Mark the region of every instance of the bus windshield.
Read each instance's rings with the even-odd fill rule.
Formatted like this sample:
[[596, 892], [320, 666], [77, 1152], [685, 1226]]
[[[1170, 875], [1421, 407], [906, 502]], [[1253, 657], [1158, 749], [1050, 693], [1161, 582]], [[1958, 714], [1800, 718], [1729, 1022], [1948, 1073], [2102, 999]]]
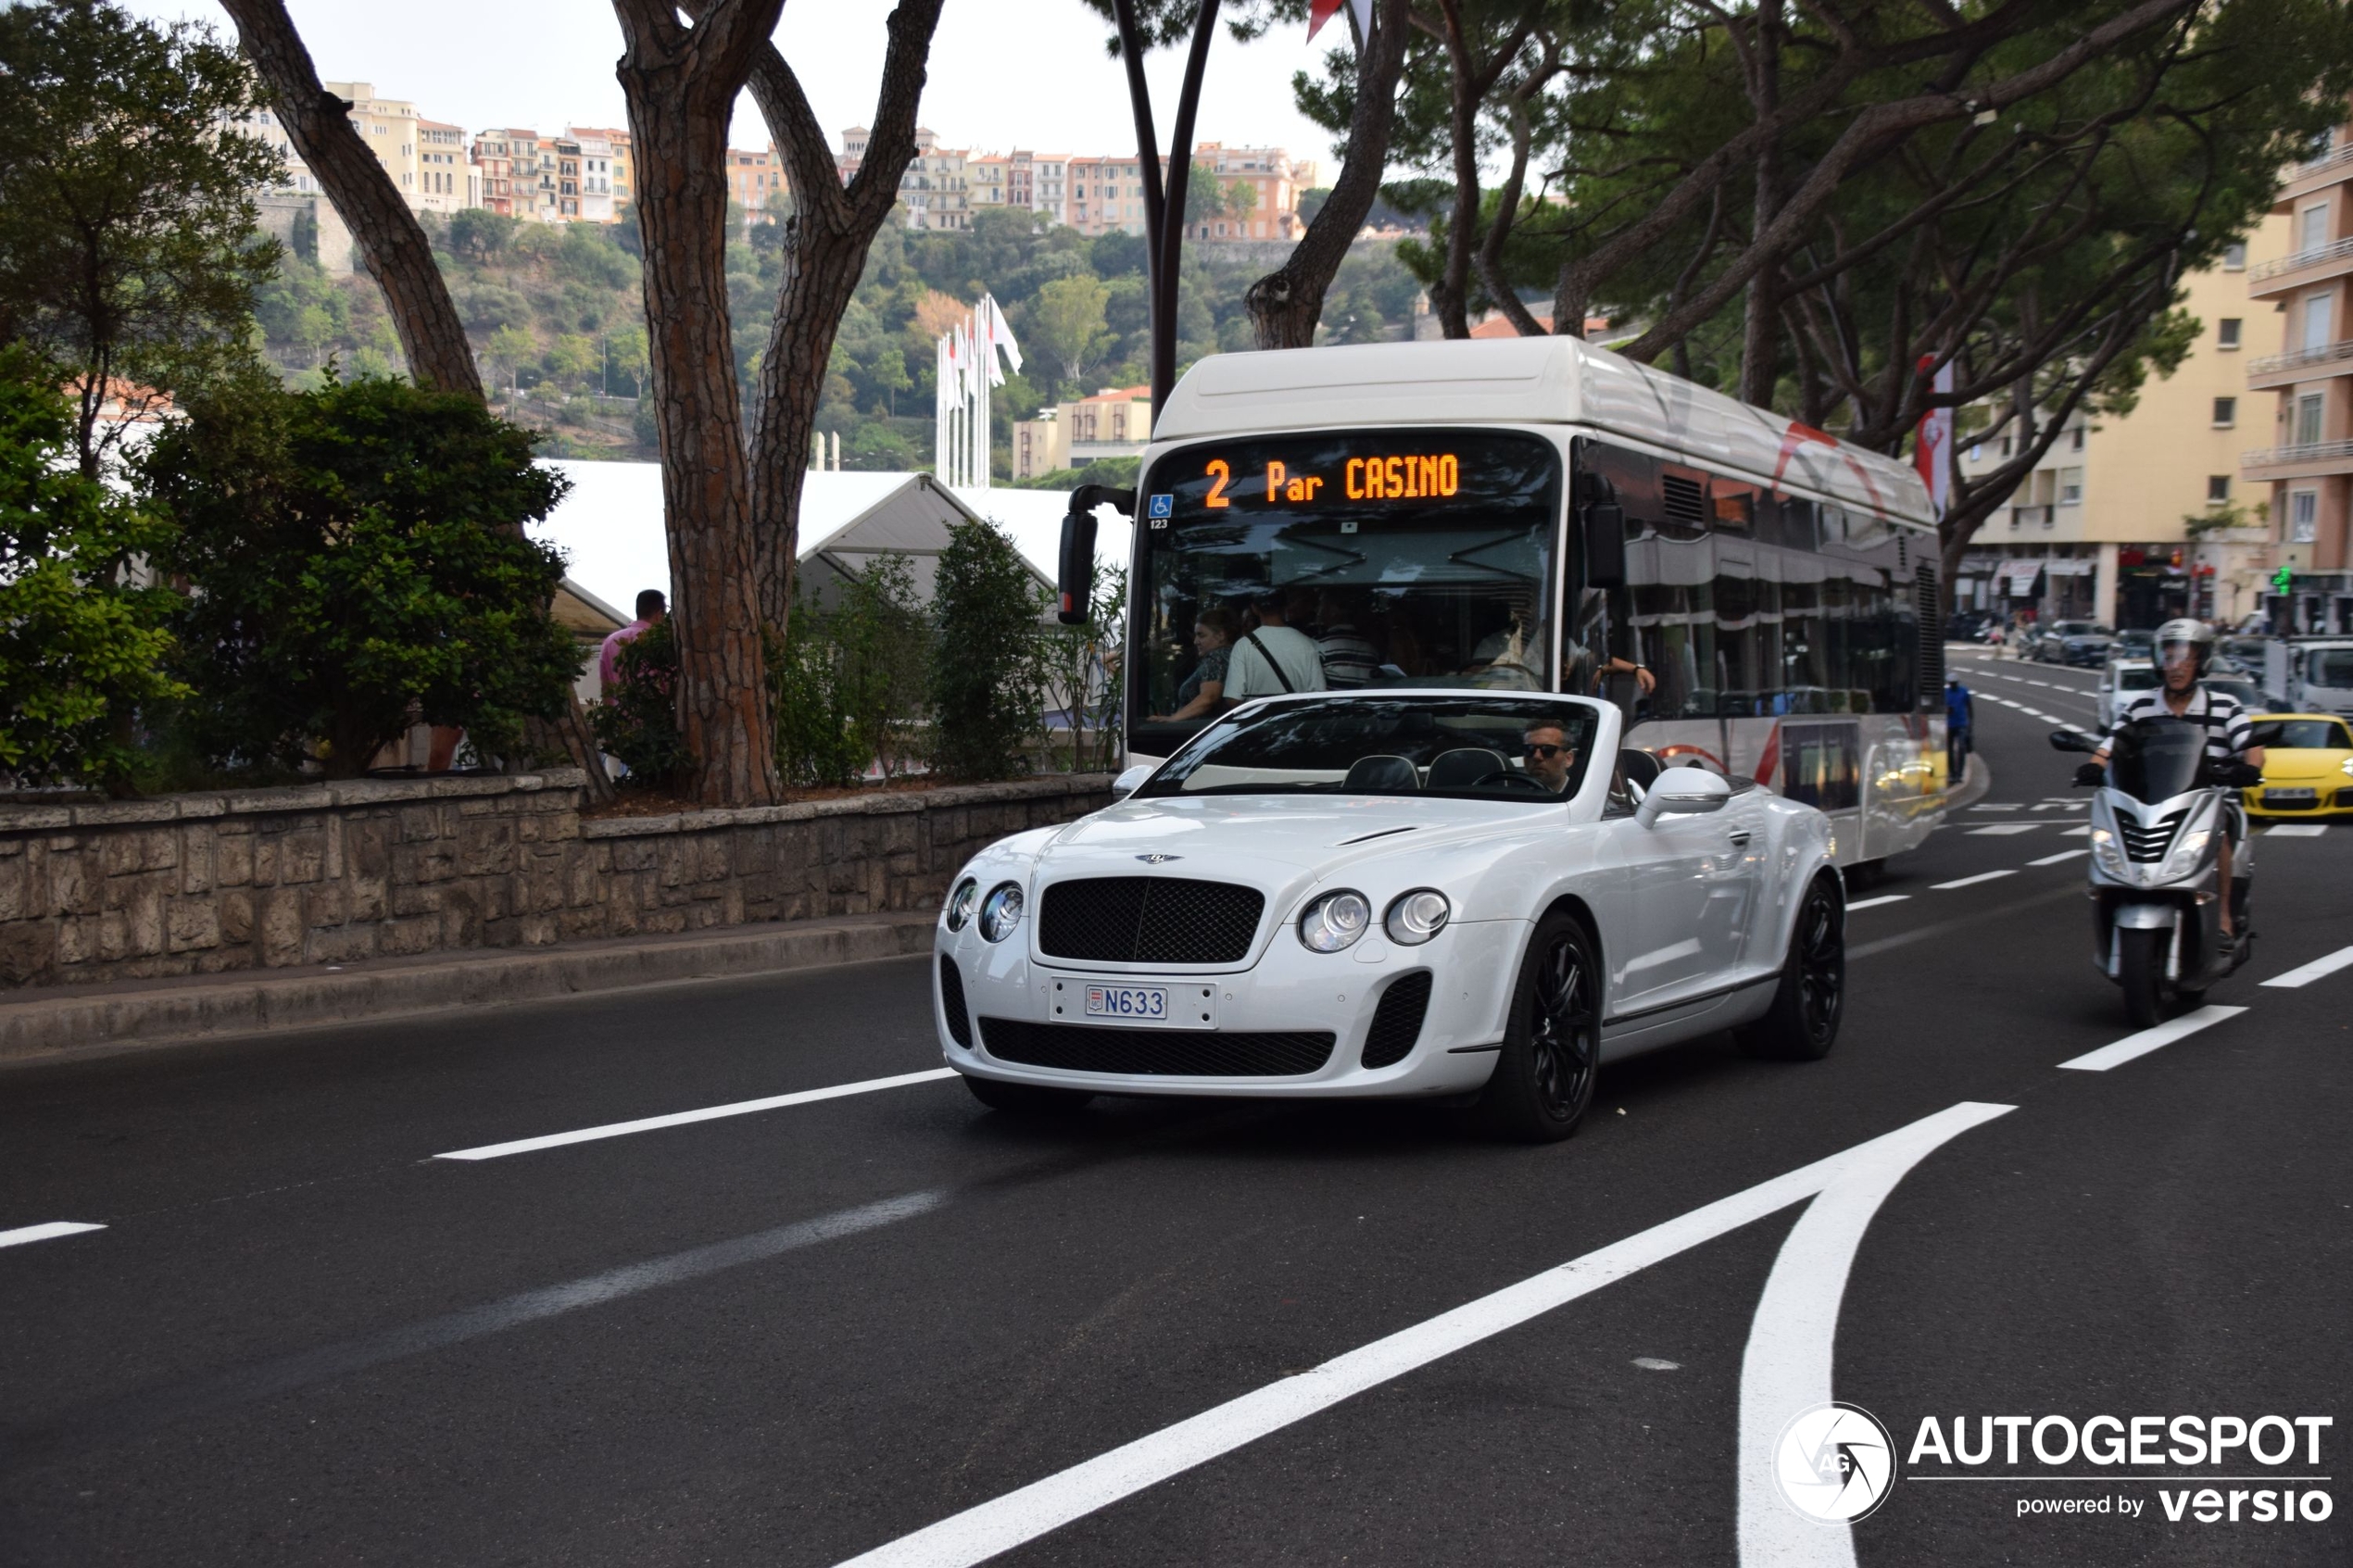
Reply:
[[1291, 691], [1429, 686], [1529, 692], [1552, 690], [1563, 464], [1556, 447], [1539, 437], [1435, 428], [1206, 442], [1164, 456], [1144, 478], [1131, 648], [1131, 746], [1164, 755], [1236, 700]]

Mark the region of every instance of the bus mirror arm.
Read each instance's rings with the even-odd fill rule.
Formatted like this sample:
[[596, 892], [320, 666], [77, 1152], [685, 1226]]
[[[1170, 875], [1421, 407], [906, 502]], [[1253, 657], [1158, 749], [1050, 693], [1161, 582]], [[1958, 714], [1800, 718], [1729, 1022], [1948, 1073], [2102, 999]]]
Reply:
[[1132, 520], [1135, 509], [1134, 492], [1104, 484], [1084, 484], [1072, 491], [1063, 526], [1058, 560], [1057, 621], [1065, 625], [1085, 625], [1089, 619], [1098, 526], [1093, 513], [1096, 507], [1109, 504]]
[[1591, 504], [1583, 509], [1583, 553], [1586, 586], [1596, 588], [1623, 587], [1626, 578], [1623, 508], [1612, 502]]

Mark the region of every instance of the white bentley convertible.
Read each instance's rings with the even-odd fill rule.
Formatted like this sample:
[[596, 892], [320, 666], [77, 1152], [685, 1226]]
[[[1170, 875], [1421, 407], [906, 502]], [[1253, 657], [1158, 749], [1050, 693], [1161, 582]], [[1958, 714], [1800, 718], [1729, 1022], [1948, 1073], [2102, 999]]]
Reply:
[[1092, 1095], [1452, 1097], [1472, 1102], [1497, 1130], [1531, 1140], [1565, 1137], [1586, 1113], [1603, 1061], [1729, 1027], [1753, 1054], [1814, 1060], [1831, 1049], [1841, 1020], [1844, 906], [1828, 820], [1815, 809], [1694, 766], [1663, 771], [1648, 753], [1617, 750], [1621, 715], [1608, 704], [1569, 696], [1385, 690], [1275, 697], [1240, 708], [1198, 733], [1119, 803], [1072, 823], [1009, 836], [975, 857], [952, 884], [936, 935], [935, 997], [945, 1057], [982, 1101], [999, 1110], [1039, 1111], [1080, 1106]]

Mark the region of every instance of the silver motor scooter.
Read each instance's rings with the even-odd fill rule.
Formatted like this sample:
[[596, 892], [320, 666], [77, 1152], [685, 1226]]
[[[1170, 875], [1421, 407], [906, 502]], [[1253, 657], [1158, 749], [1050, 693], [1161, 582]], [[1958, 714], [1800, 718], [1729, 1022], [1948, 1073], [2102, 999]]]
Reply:
[[[2171, 1004], [2197, 1005], [2211, 985], [2245, 963], [2252, 949], [2248, 910], [2252, 852], [2231, 797], [2237, 790], [2260, 784], [2260, 770], [2235, 760], [2217, 770], [2207, 762], [2205, 726], [2170, 716], [2136, 721], [2119, 733], [2091, 807], [2089, 890], [2095, 906], [2095, 962], [2122, 990], [2128, 1017], [2136, 1029], [2155, 1025]], [[2079, 732], [2062, 728], [2049, 737], [2054, 749], [2092, 754], [2101, 743]], [[2220, 888], [2219, 854], [2226, 832], [2236, 838], [2233, 886]], [[2221, 932], [2222, 897], [2231, 897], [2236, 941]]]

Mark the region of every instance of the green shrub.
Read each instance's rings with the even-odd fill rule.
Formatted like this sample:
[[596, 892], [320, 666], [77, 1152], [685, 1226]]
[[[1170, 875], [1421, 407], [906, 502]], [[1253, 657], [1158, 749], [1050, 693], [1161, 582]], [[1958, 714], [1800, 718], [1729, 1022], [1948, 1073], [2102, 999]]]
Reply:
[[771, 648], [770, 666], [780, 775], [792, 785], [849, 785], [875, 761], [887, 777], [905, 769], [924, 705], [930, 631], [915, 594], [912, 564], [905, 555], [887, 553], [875, 558], [860, 575], [840, 584], [830, 606], [798, 594], [786, 637]]
[[1050, 604], [1046, 593], [1012, 543], [991, 524], [975, 521], [954, 525], [939, 560], [934, 608], [936, 628], [929, 689], [933, 712], [931, 765], [946, 778], [975, 781], [1013, 777], [1031, 771], [1026, 746], [1042, 727], [1051, 658], [1043, 618]]
[[672, 623], [666, 617], [619, 647], [615, 660], [615, 681], [588, 710], [589, 722], [601, 749], [623, 762], [629, 770], [624, 787], [666, 787], [680, 782], [692, 769], [695, 758], [686, 746], [678, 724], [675, 696], [679, 661]]
[[149, 493], [180, 529], [162, 562], [194, 587], [175, 614], [182, 672], [195, 694], [182, 714], [196, 746], [219, 761], [284, 767], [315, 757], [332, 775], [353, 775], [415, 721], [464, 727], [478, 756], [521, 760], [524, 721], [561, 715], [580, 656], [547, 608], [564, 570], [560, 554], [522, 535], [522, 524], [545, 517], [564, 490], [561, 478], [532, 465], [533, 433], [492, 416], [477, 400], [383, 379], [328, 380], [316, 392], [286, 393], [262, 375], [246, 375], [191, 399], [188, 418], [159, 433], [140, 466]]
[[131, 586], [127, 568], [135, 557], [158, 549], [170, 531], [149, 513], [72, 467], [74, 446], [69, 408], [47, 366], [21, 349], [0, 350], [0, 774], [26, 786], [84, 782], [120, 789], [136, 764], [132, 722], [139, 709], [167, 703], [185, 691], [166, 671], [171, 639], [161, 624], [176, 596], [169, 589]]

